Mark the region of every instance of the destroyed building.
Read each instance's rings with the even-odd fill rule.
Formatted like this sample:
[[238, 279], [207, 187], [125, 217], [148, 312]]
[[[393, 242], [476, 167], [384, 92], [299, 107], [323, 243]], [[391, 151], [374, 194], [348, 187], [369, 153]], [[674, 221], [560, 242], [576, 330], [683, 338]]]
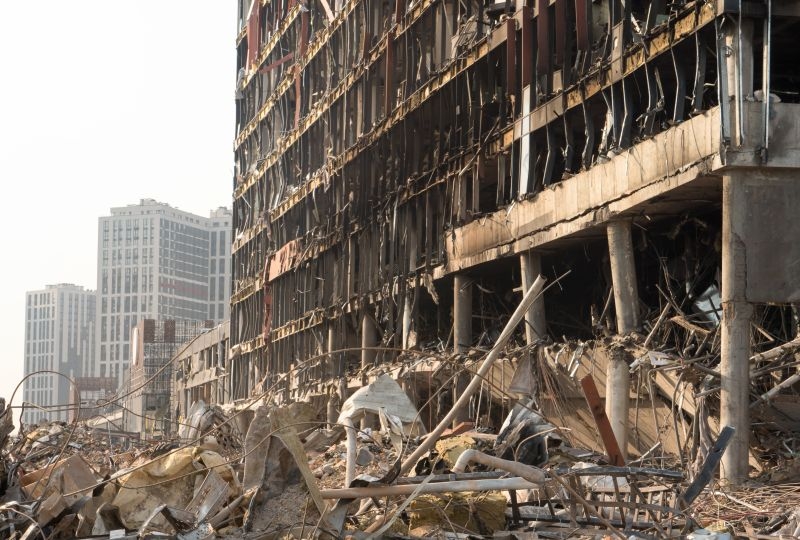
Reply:
[[230, 403], [230, 379], [227, 375], [229, 336], [229, 324], [227, 321], [208, 330], [177, 349], [171, 361], [174, 381], [171, 398], [171, 410], [186, 413], [194, 403], [199, 401], [211, 405], [221, 405]]
[[174, 364], [172, 360], [176, 352], [206, 332], [211, 326], [209, 321], [143, 319], [133, 329], [131, 340], [131, 363], [120, 394], [125, 396], [122, 418], [122, 425], [125, 431], [149, 438], [168, 436], [172, 431], [172, 423], [177, 421], [180, 413], [170, 405], [175, 389]]
[[240, 0], [230, 327], [220, 326], [189, 343], [130, 388], [97, 404], [99, 408], [133, 395], [168, 372], [178, 435], [156, 441], [113, 431], [123, 411], [84, 422], [34, 426], [11, 438], [11, 413], [0, 402], [0, 538], [151, 538], [709, 538], [800, 537], [800, 339], [798, 329], [797, 245], [799, 93], [793, 36], [800, 27], [800, 2], [760, 0], [538, 0], [530, 2], [311, 0]]
[[[270, 2], [239, 0], [239, 16], [231, 302], [232, 398], [248, 398], [257, 385], [284, 385], [287, 398], [327, 394], [355, 370], [390, 360], [399, 350], [433, 348], [461, 352], [489, 348], [520, 296], [540, 273], [552, 279], [570, 272], [533, 304], [526, 316], [526, 340], [650, 332], [661, 311], [668, 317], [691, 312], [685, 329], [697, 336], [720, 322], [714, 343], [721, 351], [720, 423], [738, 429], [723, 460], [722, 475], [736, 482], [747, 476], [751, 354], [776, 342], [776, 324], [785, 340], [793, 337], [790, 304], [800, 300], [800, 282], [792, 262], [800, 258], [797, 221], [800, 114], [796, 37], [800, 24], [800, 3], [794, 1], [664, 0], [551, 0], [490, 2], [435, 0]], [[624, 440], [627, 422], [628, 364], [611, 362], [608, 370], [610, 411], [616, 434]]]

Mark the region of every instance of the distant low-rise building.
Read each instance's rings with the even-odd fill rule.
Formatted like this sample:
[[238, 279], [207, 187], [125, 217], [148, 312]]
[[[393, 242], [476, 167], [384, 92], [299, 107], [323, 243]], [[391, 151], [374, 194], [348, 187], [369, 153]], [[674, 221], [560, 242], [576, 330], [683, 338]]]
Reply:
[[105, 410], [108, 402], [113, 399], [119, 384], [116, 379], [109, 377], [80, 376], [74, 379], [78, 390], [77, 394], [80, 400], [80, 405], [79, 420], [85, 420], [91, 418], [97, 415], [105, 414]]
[[121, 389], [120, 395], [124, 396], [123, 407], [123, 425], [125, 431], [137, 433], [146, 438], [164, 436], [170, 432], [170, 425], [173, 417], [170, 406], [171, 396], [174, 390], [173, 379], [174, 365], [171, 361], [176, 351], [208, 330], [210, 323], [200, 321], [186, 321], [146, 319], [138, 322], [133, 331], [131, 347], [132, 351], [129, 376]]

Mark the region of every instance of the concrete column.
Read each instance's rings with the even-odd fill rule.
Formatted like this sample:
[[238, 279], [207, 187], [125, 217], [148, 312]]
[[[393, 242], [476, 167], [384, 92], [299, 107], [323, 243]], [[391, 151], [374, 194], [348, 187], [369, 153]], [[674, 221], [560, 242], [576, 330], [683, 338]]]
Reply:
[[[638, 294], [631, 233], [631, 225], [629, 221], [612, 221], [607, 226], [607, 232], [615, 305], [617, 332], [622, 336], [638, 329], [639, 325]], [[630, 381], [629, 367], [624, 354], [620, 351], [609, 358], [606, 375], [606, 394], [605, 409], [623, 456], [627, 459], [628, 420]]]
[[[410, 347], [409, 336], [415, 325], [413, 312], [417, 298], [417, 280], [415, 279], [412, 287], [407, 288], [405, 293], [402, 326], [402, 348], [407, 349]], [[417, 268], [418, 249], [417, 234], [412, 212], [409, 210], [407, 214], [406, 224], [408, 265], [407, 268], [410, 275], [415, 273]]]
[[617, 334], [624, 335], [639, 329], [638, 293], [631, 233], [631, 225], [629, 221], [612, 221], [607, 226], [607, 232], [614, 296], [617, 327]]
[[612, 352], [609, 356], [606, 375], [606, 393], [605, 410], [621, 452], [623, 458], [627, 460], [629, 404], [630, 380], [629, 364], [626, 360], [624, 350], [620, 349]]
[[[459, 353], [466, 353], [472, 344], [472, 279], [462, 274], [455, 274], [454, 279], [454, 309], [453, 324], [454, 352]], [[462, 372], [456, 376], [456, 392], [454, 396], [454, 401], [460, 396], [469, 383], [470, 377], [468, 373]], [[465, 406], [453, 421], [455, 425], [461, 422], [469, 420], [469, 412]]]
[[[546, 335], [546, 323], [544, 301], [543, 296], [535, 301], [525, 315], [525, 329], [526, 341], [529, 345], [542, 338]], [[520, 254], [520, 261], [522, 290], [523, 296], [529, 289], [535, 280], [541, 273], [541, 255], [532, 251], [528, 251]]]
[[374, 364], [374, 360], [377, 354], [377, 351], [369, 349], [377, 347], [378, 343], [377, 327], [372, 317], [367, 314], [363, 314], [361, 320], [361, 363], [362, 369], [369, 368]]
[[333, 429], [337, 422], [338, 418], [338, 414], [337, 410], [338, 400], [336, 391], [329, 387], [327, 398], [327, 408], [326, 413], [327, 419], [328, 429]]
[[454, 277], [454, 319], [453, 323], [454, 349], [456, 353], [462, 353], [467, 352], [472, 344], [472, 279], [465, 275], [457, 273]]
[[[326, 351], [328, 355], [326, 363], [327, 367], [325, 373], [328, 383], [332, 382], [337, 376], [336, 362], [334, 360], [334, 351], [336, 351], [334, 321], [327, 321], [327, 336]], [[338, 418], [337, 405], [338, 407], [338, 397], [337, 392], [333, 388], [329, 387], [328, 392], [327, 414], [328, 428], [332, 429]]]
[[747, 200], [744, 183], [746, 172], [734, 169], [723, 177], [721, 302], [723, 311], [721, 326], [721, 376], [720, 425], [736, 427], [736, 432], [721, 461], [721, 479], [731, 484], [738, 484], [747, 479], [748, 475], [750, 421], [749, 414], [749, 393], [750, 321], [753, 309], [746, 297], [746, 249], [741, 232], [747, 213]]
[[[368, 381], [366, 376], [366, 372], [369, 367], [373, 366], [378, 351], [369, 349], [378, 346], [378, 338], [377, 327], [372, 317], [365, 313], [361, 319], [361, 364], [363, 375], [361, 384], [366, 385]], [[362, 430], [368, 427], [373, 427], [377, 425], [377, 417], [373, 414], [367, 414], [361, 421], [361, 428]]]

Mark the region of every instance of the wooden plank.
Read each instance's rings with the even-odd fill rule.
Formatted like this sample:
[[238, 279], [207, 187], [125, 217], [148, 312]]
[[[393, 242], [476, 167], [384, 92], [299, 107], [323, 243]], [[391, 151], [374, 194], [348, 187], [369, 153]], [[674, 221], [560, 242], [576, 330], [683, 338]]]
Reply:
[[725, 426], [717, 440], [710, 450], [701, 470], [692, 483], [679, 497], [679, 503], [682, 508], [687, 508], [697, 497], [712, 479], [721, 459], [735, 432], [735, 428], [729, 426]]
[[620, 449], [618, 442], [615, 437], [593, 378], [591, 375], [587, 375], [580, 380], [585, 397], [596, 423], [602, 439], [612, 465], [622, 466], [626, 465]]
[[670, 318], [670, 321], [685, 329], [696, 333], [702, 336], [707, 336], [710, 332], [710, 331], [688, 321], [684, 317], [677, 315]]

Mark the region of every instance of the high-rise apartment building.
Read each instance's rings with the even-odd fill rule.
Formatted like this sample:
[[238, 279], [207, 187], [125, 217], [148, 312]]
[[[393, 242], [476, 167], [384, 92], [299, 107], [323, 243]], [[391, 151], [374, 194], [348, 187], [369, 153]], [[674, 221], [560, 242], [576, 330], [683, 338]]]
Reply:
[[99, 218], [97, 289], [98, 298], [97, 317], [97, 361], [93, 375], [115, 377], [120, 383], [130, 360], [131, 329], [142, 319], [209, 320], [218, 323], [225, 319], [230, 292], [229, 267], [231, 214], [227, 208], [220, 208], [211, 212], [210, 217], [202, 217], [150, 199], [144, 199], [136, 204], [111, 209], [111, 215]]
[[208, 314], [207, 319], [219, 322], [229, 319], [230, 305], [229, 301], [231, 288], [230, 279], [230, 261], [232, 240], [231, 235], [231, 214], [228, 208], [220, 208], [211, 212], [208, 220], [209, 240], [209, 263]]
[[69, 406], [75, 402], [74, 390], [69, 379], [74, 380], [91, 368], [93, 356], [96, 301], [95, 292], [72, 284], [47, 285], [44, 290], [26, 292], [26, 319], [24, 364], [25, 375], [30, 377], [25, 380], [23, 391], [25, 406], [22, 418], [23, 423], [29, 424], [44, 420], [69, 420], [73, 411]]

